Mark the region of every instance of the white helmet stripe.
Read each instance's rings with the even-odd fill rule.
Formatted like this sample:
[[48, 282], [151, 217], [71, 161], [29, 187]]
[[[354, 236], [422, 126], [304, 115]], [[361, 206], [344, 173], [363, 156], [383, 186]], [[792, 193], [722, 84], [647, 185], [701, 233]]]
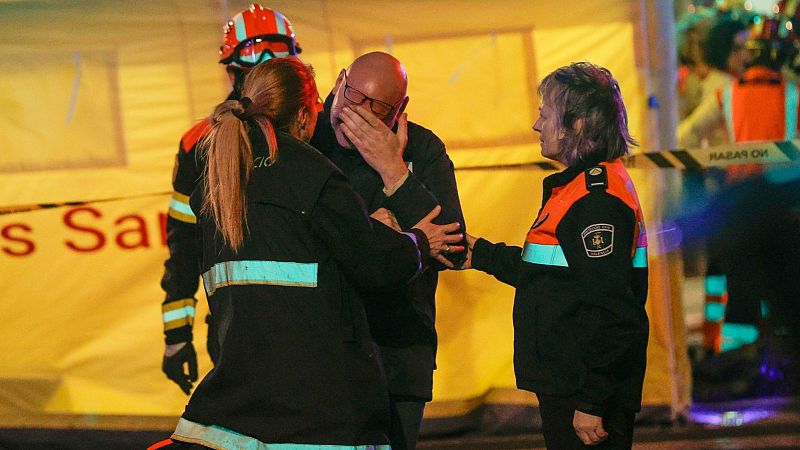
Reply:
[[232, 20], [234, 23], [234, 27], [236, 32], [237, 42], [244, 42], [247, 38], [247, 33], [242, 13], [238, 13]]
[[285, 20], [286, 20], [282, 14], [277, 11], [273, 10], [274, 15], [278, 34], [285, 35], [290, 35], [287, 32], [285, 24]]

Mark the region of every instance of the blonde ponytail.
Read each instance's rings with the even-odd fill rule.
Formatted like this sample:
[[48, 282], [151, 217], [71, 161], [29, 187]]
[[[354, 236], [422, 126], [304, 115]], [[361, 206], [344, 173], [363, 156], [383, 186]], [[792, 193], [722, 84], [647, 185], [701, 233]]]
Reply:
[[242, 91], [242, 100], [228, 100], [217, 106], [211, 116], [212, 130], [200, 144], [204, 149], [206, 190], [202, 205], [202, 213], [211, 215], [218, 230], [226, 244], [236, 253], [241, 247], [248, 230], [246, 189], [251, 175], [254, 155], [247, 128], [257, 124], [265, 136], [271, 163], [276, 162], [279, 155], [275, 131], [288, 131], [301, 108], [313, 106], [318, 97], [312, 69], [295, 58], [274, 58], [254, 67], [246, 76]]

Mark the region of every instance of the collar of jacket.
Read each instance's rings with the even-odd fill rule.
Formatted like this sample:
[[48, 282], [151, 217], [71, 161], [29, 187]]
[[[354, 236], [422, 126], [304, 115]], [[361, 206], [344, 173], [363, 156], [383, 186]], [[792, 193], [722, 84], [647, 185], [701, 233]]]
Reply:
[[584, 171], [603, 162], [603, 161], [594, 160], [589, 162], [579, 161], [574, 165], [566, 168], [566, 169], [558, 173], [549, 176], [544, 179], [543, 185], [546, 191], [560, 186], [568, 184]]

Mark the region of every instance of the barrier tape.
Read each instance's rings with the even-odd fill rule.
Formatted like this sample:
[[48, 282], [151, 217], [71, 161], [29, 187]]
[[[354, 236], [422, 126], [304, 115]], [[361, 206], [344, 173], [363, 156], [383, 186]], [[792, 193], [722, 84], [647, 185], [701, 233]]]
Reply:
[[11, 206], [6, 206], [0, 207], [0, 216], [25, 212], [69, 206], [79, 206], [87, 204], [100, 203], [156, 196], [169, 195], [173, 192], [158, 192], [121, 197], [117, 197], [100, 199], [83, 201], [64, 202], [58, 203], [48, 203], [27, 205]]
[[777, 142], [760, 142], [712, 147], [707, 149], [675, 150], [660, 152], [636, 154], [625, 158], [626, 167], [637, 168], [676, 168], [684, 170], [700, 170], [711, 167], [722, 167], [740, 164], [757, 164], [764, 165], [800, 162], [800, 140]]
[[[764, 165], [775, 164], [800, 163], [800, 139], [776, 142], [760, 142], [718, 146], [705, 149], [682, 149], [639, 153], [622, 158], [626, 167], [638, 169], [662, 169], [701, 170], [712, 167], [723, 167], [740, 164], [757, 164]], [[0, 216], [4, 215], [65, 206], [77, 206], [89, 203], [107, 202], [142, 197], [171, 194], [169, 191], [131, 196], [73, 202], [53, 203], [19, 206], [0, 207]], [[564, 169], [563, 164], [552, 161], [540, 161], [520, 164], [476, 166], [456, 168], [457, 171], [478, 170], [501, 168], [505, 169], [520, 168], [534, 168], [545, 171], [559, 171]]]
[[[758, 142], [730, 145], [725, 145], [701, 149], [681, 149], [653, 152], [643, 152], [622, 158], [626, 167], [638, 169], [668, 169], [673, 168], [681, 170], [700, 170], [712, 167], [723, 167], [740, 164], [757, 164], [761, 165], [795, 163], [800, 163], [800, 139], [788, 141], [774, 142]], [[547, 171], [563, 170], [564, 166], [559, 163], [550, 161], [507, 165], [494, 165], [463, 167], [455, 170], [478, 170], [500, 168], [534, 168]]]

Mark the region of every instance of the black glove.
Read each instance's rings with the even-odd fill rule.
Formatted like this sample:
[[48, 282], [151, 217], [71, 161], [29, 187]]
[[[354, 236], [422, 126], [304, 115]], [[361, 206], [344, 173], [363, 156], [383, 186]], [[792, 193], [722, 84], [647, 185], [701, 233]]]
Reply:
[[[162, 363], [162, 370], [171, 381], [175, 382], [188, 396], [193, 388], [193, 383], [198, 379], [197, 358], [192, 342], [187, 342], [181, 349], [171, 356], [164, 356]], [[187, 374], [183, 364], [188, 364], [188, 374]]]

